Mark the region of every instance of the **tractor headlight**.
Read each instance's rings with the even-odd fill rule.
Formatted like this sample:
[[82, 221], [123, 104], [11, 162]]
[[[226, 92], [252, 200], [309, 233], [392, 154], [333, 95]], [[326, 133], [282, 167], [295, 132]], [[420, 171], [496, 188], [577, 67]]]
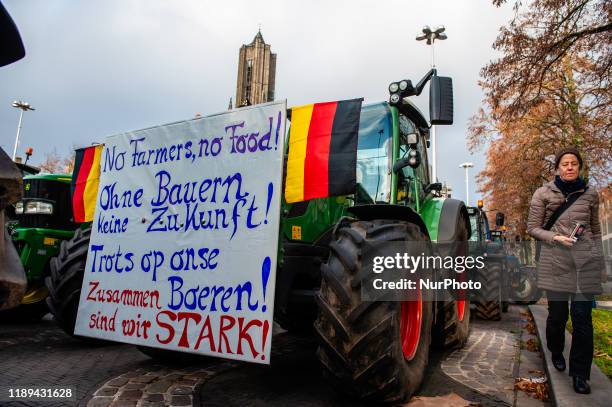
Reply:
[[389, 91], [390, 93], [394, 93], [398, 91], [399, 89], [399, 84], [396, 82], [394, 82], [389, 85]]
[[27, 214], [38, 214], [53, 215], [53, 204], [48, 202], [38, 201], [27, 201], [22, 213]]
[[399, 94], [395, 93], [393, 93], [390, 98], [390, 102], [392, 105], [396, 105], [399, 104], [400, 100], [400, 98]]
[[420, 154], [417, 150], [411, 149], [410, 151], [409, 149], [408, 158], [409, 156], [408, 162], [409, 166], [413, 168], [417, 168], [421, 163], [421, 159]]
[[403, 80], [399, 82], [399, 89], [403, 91], [404, 91], [408, 88], [409, 82], [410, 81], [404, 80]]
[[15, 204], [15, 213], [21, 215], [19, 214], [23, 214], [23, 202], [20, 201]]

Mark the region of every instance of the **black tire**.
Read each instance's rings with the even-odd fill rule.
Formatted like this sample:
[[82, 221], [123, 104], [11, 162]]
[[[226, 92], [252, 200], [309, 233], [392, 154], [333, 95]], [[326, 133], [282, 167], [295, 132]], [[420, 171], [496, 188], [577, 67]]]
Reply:
[[362, 281], [372, 272], [361, 260], [367, 245], [380, 245], [386, 242], [423, 241], [429, 240], [416, 225], [399, 221], [377, 220], [347, 222], [339, 226], [335, 232], [328, 261], [322, 265], [322, 285], [317, 300], [319, 311], [314, 327], [320, 342], [317, 354], [326, 375], [351, 397], [387, 402], [404, 400], [414, 393], [420, 386], [428, 360], [433, 316], [431, 302], [423, 301], [421, 328], [418, 347], [413, 358], [409, 361], [404, 358], [400, 337], [400, 315], [402, 303], [395, 301], [363, 301], [361, 294]]
[[448, 349], [456, 349], [464, 347], [469, 337], [470, 327], [470, 311], [469, 300], [465, 299], [465, 303], [463, 319], [459, 320], [459, 310], [457, 301], [441, 301], [437, 303], [438, 309], [438, 317], [434, 326], [434, 337], [433, 342], [435, 347], [439, 349], [443, 348]]
[[[437, 308], [437, 313], [436, 322], [433, 329], [433, 345], [437, 348], [456, 349], [465, 346], [469, 337], [470, 329], [470, 308], [469, 293], [465, 293], [464, 298], [464, 311], [462, 320], [459, 317], [458, 301], [440, 301], [436, 303]], [[454, 247], [454, 253], [451, 255], [460, 256], [467, 256], [469, 253], [469, 247], [468, 240], [469, 232], [466, 226], [466, 222], [464, 218], [458, 217], [456, 226], [457, 230], [456, 238], [458, 243]], [[464, 271], [463, 278], [467, 278], [468, 274]], [[453, 278], [457, 278], [456, 274]]]
[[531, 275], [523, 276], [523, 280], [519, 288], [511, 288], [511, 292], [510, 296], [513, 303], [521, 305], [529, 305], [536, 304], [541, 298], [543, 294], [541, 290], [537, 286], [537, 281], [536, 277]]
[[476, 269], [476, 280], [481, 283], [481, 289], [476, 291], [475, 296], [475, 310], [477, 318], [484, 320], [494, 320], [496, 321], [501, 319], [502, 307], [501, 288], [502, 269], [500, 264], [496, 262], [489, 262], [483, 269]]
[[68, 335], [74, 336], [74, 332], [82, 283], [83, 279], [91, 233], [91, 226], [84, 229], [77, 229], [73, 237], [69, 240], [62, 242], [58, 256], [51, 259], [50, 265], [52, 274], [45, 279], [45, 283], [49, 292], [47, 299], [47, 304], [57, 323]]

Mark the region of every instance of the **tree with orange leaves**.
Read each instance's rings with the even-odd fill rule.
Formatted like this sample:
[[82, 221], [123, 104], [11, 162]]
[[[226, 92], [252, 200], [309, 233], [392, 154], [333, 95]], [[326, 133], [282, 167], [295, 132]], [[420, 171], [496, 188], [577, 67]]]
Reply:
[[[526, 11], [522, 11], [520, 1], [515, 4], [517, 14], [509, 24], [502, 28], [493, 48], [502, 52], [501, 58], [488, 64], [481, 72], [482, 79], [480, 83], [485, 93], [484, 107], [471, 119], [468, 143], [472, 151], [487, 146], [487, 165], [478, 177], [480, 189], [487, 197], [488, 205], [506, 213], [511, 229], [520, 236], [525, 234], [527, 214], [532, 194], [544, 182], [551, 179], [554, 172], [552, 155], [560, 148], [570, 145], [577, 146], [584, 154], [586, 167], [584, 174], [596, 185], [609, 189], [612, 157], [610, 78], [612, 13], [610, 3], [597, 0], [533, 0]], [[495, 4], [505, 0], [495, 0]]]

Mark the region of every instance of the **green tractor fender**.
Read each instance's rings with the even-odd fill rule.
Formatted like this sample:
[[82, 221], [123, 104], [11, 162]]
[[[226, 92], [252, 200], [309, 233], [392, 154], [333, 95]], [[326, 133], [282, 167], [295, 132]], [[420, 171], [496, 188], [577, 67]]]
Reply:
[[[444, 199], [436, 199], [428, 201], [424, 206], [423, 211], [424, 218], [428, 220], [432, 232], [431, 240], [441, 242], [451, 242], [459, 240], [459, 235], [464, 228], [468, 230], [468, 235], [466, 240], [470, 238], [471, 234], [471, 227], [469, 221], [469, 216], [465, 205], [462, 201], [449, 198]], [[463, 225], [459, 224], [462, 220]]]
[[58, 254], [61, 241], [69, 239], [73, 235], [73, 231], [66, 231], [42, 228], [15, 228], [11, 236], [15, 246], [19, 248], [20, 258], [23, 265], [26, 271], [29, 282], [41, 280], [45, 277], [44, 272], [49, 262], [50, 258]]
[[471, 228], [467, 209], [463, 201], [450, 198], [434, 198], [424, 202], [421, 208], [421, 216], [428, 227], [430, 239], [437, 242], [451, 242], [459, 240], [460, 234], [467, 232], [467, 237], [461, 237], [461, 239], [469, 240], [471, 236]]

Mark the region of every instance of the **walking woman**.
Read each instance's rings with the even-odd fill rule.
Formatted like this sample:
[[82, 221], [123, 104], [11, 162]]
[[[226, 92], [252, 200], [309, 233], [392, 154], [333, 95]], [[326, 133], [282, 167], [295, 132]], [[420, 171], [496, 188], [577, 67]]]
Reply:
[[[538, 286], [546, 291], [548, 302], [548, 314], [546, 330], [546, 339], [554, 367], [560, 371], [565, 371], [566, 363], [562, 353], [564, 349], [565, 331], [568, 315], [571, 314], [573, 330], [569, 364], [569, 374], [573, 379], [574, 392], [585, 394], [590, 393], [589, 379], [593, 354], [593, 329], [591, 315], [592, 303], [595, 294], [601, 293], [602, 259], [601, 233], [598, 215], [598, 195], [595, 188], [588, 186], [580, 176], [584, 161], [576, 148], [565, 148], [558, 152], [555, 158], [555, 166], [557, 173], [555, 180], [545, 184], [534, 193], [531, 203], [528, 221], [528, 233], [540, 242], [538, 277]], [[571, 311], [568, 310], [568, 303], [571, 299]]]

